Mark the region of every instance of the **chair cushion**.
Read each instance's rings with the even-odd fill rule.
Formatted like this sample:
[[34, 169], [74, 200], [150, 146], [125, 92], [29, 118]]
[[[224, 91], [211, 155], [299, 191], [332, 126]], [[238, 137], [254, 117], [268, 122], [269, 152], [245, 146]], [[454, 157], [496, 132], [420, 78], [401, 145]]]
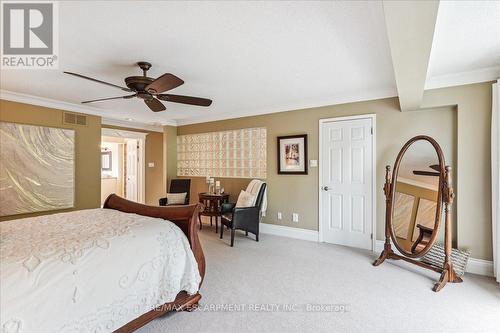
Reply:
[[256, 196], [246, 191], [242, 190], [241, 189], [236, 205], [236, 207], [250, 207], [254, 206], [256, 198]]
[[[265, 184], [263, 181], [257, 179], [253, 179], [248, 185], [246, 189], [246, 191], [252, 194], [257, 198], [262, 185]], [[261, 208], [261, 212], [265, 212], [267, 209], [267, 189], [266, 187], [262, 201]]]
[[260, 188], [263, 183], [262, 181], [255, 179], [248, 184], [246, 191], [252, 194], [253, 195], [257, 196], [259, 192]]
[[168, 193], [166, 194], [167, 200], [167, 204], [170, 205], [181, 205], [185, 203], [185, 199], [187, 194], [187, 192], [183, 192], [185, 193]]

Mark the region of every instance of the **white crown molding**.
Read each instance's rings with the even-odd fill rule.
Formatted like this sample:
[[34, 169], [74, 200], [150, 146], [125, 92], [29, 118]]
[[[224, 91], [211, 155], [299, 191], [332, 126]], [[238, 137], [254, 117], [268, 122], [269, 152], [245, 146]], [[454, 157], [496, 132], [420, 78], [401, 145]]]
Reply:
[[426, 80], [425, 89], [433, 89], [456, 86], [477, 83], [483, 82], [494, 81], [500, 78], [500, 66], [496, 66], [472, 71], [457, 73], [442, 75], [431, 77]]
[[321, 102], [311, 102], [309, 101], [292, 105], [286, 105], [278, 107], [271, 107], [263, 109], [259, 109], [234, 113], [220, 113], [193, 118], [181, 119], [177, 120], [177, 126], [179, 126], [223, 120], [254, 116], [269, 114], [273, 113], [294, 111], [304, 109], [316, 108], [341, 104], [374, 100], [395, 97], [397, 96], [396, 87], [376, 90], [368, 92], [362, 92], [354, 94], [334, 96]]
[[264, 109], [259, 109], [236, 113], [231, 112], [212, 114], [200, 117], [167, 121], [159, 125], [148, 124], [122, 120], [123, 119], [110, 118], [103, 110], [83, 105], [55, 100], [31, 95], [14, 92], [0, 89], [0, 98], [7, 100], [23, 103], [65, 110], [99, 116], [103, 118], [102, 122], [107, 125], [134, 128], [160, 132], [160, 127], [167, 125], [174, 126], [178, 126], [245, 117], [262, 115], [281, 112], [285, 112], [349, 103], [389, 98], [397, 96], [396, 88], [387, 88], [366, 92], [354, 94], [334, 96], [322, 102], [307, 102], [279, 107], [271, 107]]
[[146, 139], [146, 136], [150, 133], [144, 132], [138, 132], [119, 129], [106, 128], [102, 128], [101, 131], [101, 135], [103, 136], [119, 138], [132, 139]]
[[102, 125], [114, 126], [119, 127], [126, 128], [130, 128], [150, 131], [163, 133], [163, 126], [161, 125], [156, 125], [140, 123], [135, 122], [131, 121], [127, 121], [109, 118], [104, 118], [103, 116], [102, 121]]
[[102, 122], [103, 124], [148, 130], [153, 131], [163, 132], [162, 126], [165, 125], [177, 126], [177, 122], [173, 121], [169, 121], [161, 124], [162, 125], [156, 125], [118, 119], [109, 117], [104, 110], [84, 105], [67, 102], [36, 96], [0, 89], [0, 99], [34, 105], [81, 113], [103, 117]]
[[[493, 262], [491, 261], [469, 257], [469, 259], [466, 268], [466, 272], [469, 273], [481, 275], [491, 277], [493, 277]], [[376, 253], [382, 253], [384, 246], [384, 240], [376, 240]], [[396, 248], [392, 248], [396, 253], [401, 254]]]

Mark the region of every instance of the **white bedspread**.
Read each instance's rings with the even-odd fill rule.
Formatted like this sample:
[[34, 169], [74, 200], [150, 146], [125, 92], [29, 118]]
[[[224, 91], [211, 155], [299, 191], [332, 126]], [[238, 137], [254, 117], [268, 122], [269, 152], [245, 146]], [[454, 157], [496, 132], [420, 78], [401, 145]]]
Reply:
[[87, 332], [110, 332], [149, 311], [154, 307], [174, 300], [179, 291], [185, 290], [190, 294], [196, 293], [201, 279], [196, 261], [184, 234], [175, 224], [161, 219], [147, 217], [106, 209], [91, 209], [4, 222], [0, 223], [0, 317], [2, 333]]

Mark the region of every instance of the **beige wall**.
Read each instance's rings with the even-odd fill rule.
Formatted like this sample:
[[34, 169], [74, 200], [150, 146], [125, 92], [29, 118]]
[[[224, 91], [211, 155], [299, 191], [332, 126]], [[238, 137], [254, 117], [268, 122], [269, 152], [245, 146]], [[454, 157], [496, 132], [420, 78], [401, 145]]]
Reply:
[[[101, 118], [96, 116], [87, 116], [87, 126], [69, 125], [63, 125], [63, 111], [61, 110], [13, 102], [4, 100], [0, 100], [0, 121], [11, 122], [34, 125], [73, 129], [75, 130], [75, 207], [64, 211], [94, 208], [100, 207], [100, 188], [101, 184], [100, 173], [100, 149], [101, 127]], [[51, 211], [51, 212], [28, 214], [23, 214], [10, 217], [1, 217], [0, 220], [5, 220], [40, 215], [50, 213], [59, 212], [61, 211]]]
[[177, 127], [173, 126], [164, 126], [163, 140], [164, 150], [165, 171], [166, 175], [164, 188], [169, 189], [170, 179], [176, 178], [177, 172]]
[[[309, 159], [319, 159], [318, 144], [318, 120], [324, 118], [375, 113], [377, 117], [377, 206], [377, 239], [383, 238], [385, 204], [382, 191], [385, 164], [394, 164], [395, 156], [404, 142], [415, 135], [426, 134], [434, 137], [442, 146], [448, 163], [454, 167], [455, 189], [457, 193], [455, 204], [455, 236], [459, 247], [469, 249], [474, 258], [492, 260], [491, 229], [490, 123], [491, 115], [491, 83], [479, 84], [426, 91], [424, 95], [424, 111], [400, 112], [397, 98], [346, 104], [213, 122], [178, 127], [164, 126], [164, 133], [151, 132], [146, 141], [146, 163], [155, 161], [155, 168], [146, 168], [146, 203], [157, 204], [157, 199], [164, 194], [167, 180], [176, 177], [176, 135], [261, 126], [268, 127], [267, 153], [268, 161], [269, 208], [264, 222], [314, 230], [318, 230], [318, 168], [309, 168], [309, 175], [278, 175], [276, 171], [276, 136], [306, 133], [308, 137]], [[89, 124], [85, 127], [62, 125], [62, 111], [0, 100], [0, 121], [6, 121], [55, 127], [74, 128], [76, 132], [76, 184], [75, 209], [98, 208], [100, 199], [100, 117], [88, 116]], [[248, 183], [249, 179], [220, 179], [226, 191], [231, 193], [233, 201], [241, 189]], [[192, 201], [196, 201], [197, 193], [207, 189], [203, 178], [193, 178]], [[290, 222], [292, 211], [300, 214], [299, 224]], [[278, 221], [275, 214], [279, 211], [283, 212], [283, 220]], [[122, 129], [140, 131], [128, 128]]]
[[491, 200], [491, 120], [492, 82], [424, 91], [423, 107], [433, 107], [437, 105], [456, 105], [457, 111], [457, 156], [456, 183], [455, 188], [457, 195], [455, 202], [458, 233], [458, 244], [462, 247], [470, 249], [474, 258], [492, 260]]
[[[145, 203], [149, 205], [158, 205], [158, 199], [165, 196], [164, 177], [165, 174], [164, 169], [163, 144], [163, 133], [131, 128], [120, 127], [107, 125], [103, 125], [102, 128], [110, 128], [136, 132], [147, 133], [145, 144], [145, 161], [146, 165], [145, 176]], [[154, 163], [154, 167], [149, 167], [148, 164], [152, 162]]]
[[[158, 200], [165, 196], [164, 178], [163, 153], [163, 134], [158, 132], [150, 132], [146, 137], [146, 145], [145, 143], [146, 151], [146, 173], [145, 178], [146, 182], [146, 186], [145, 190], [146, 194], [145, 203], [149, 205], [158, 205]], [[154, 167], [150, 168], [147, 164], [154, 161]]]
[[[268, 131], [267, 154], [268, 158], [267, 175], [269, 202], [268, 211], [264, 222], [314, 230], [318, 230], [318, 168], [309, 168], [309, 175], [278, 175], [276, 171], [276, 136], [308, 133], [309, 159], [319, 159], [318, 144], [318, 120], [324, 118], [376, 113], [377, 144], [376, 152], [377, 182], [377, 239], [383, 239], [385, 206], [382, 189], [384, 181], [384, 168], [386, 164], [393, 164], [396, 156], [403, 143], [415, 135], [425, 134], [434, 137], [442, 146], [447, 162], [459, 173], [454, 175], [457, 186], [457, 197], [456, 204], [458, 212], [455, 225], [455, 237], [459, 247], [470, 249], [473, 257], [482, 259], [491, 260], [490, 176], [488, 166], [490, 162], [489, 122], [491, 110], [491, 84], [487, 83], [425, 92], [424, 100], [429, 109], [409, 112], [400, 112], [397, 98], [346, 104], [219, 121], [177, 127], [178, 135], [261, 126], [267, 127]], [[235, 197], [241, 188], [245, 187], [249, 180], [239, 179], [221, 179], [223, 187]], [[207, 189], [203, 178], [193, 178], [192, 195], [191, 199], [196, 201], [196, 192]], [[300, 223], [291, 223], [292, 211], [300, 214]], [[276, 217], [278, 211], [283, 212], [283, 219], [279, 222]]]
[[122, 188], [120, 181], [119, 183], [119, 178], [113, 178], [102, 178], [101, 181], [101, 205], [104, 205], [104, 203], [108, 196], [112, 194], [116, 194], [120, 196], [123, 196], [122, 192], [121, 194]]

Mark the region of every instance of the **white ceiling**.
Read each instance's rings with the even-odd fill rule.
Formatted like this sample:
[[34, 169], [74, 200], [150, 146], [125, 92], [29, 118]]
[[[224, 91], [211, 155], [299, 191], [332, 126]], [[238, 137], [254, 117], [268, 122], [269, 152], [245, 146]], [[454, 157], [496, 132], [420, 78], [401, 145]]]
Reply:
[[440, 1], [428, 71], [426, 88], [433, 88], [445, 85], [454, 85], [492, 80], [500, 77], [500, 1]]
[[181, 123], [287, 110], [396, 95], [396, 91], [381, 2], [259, 2], [158, 2], [133, 1], [111, 2], [72, 1], [59, 3], [60, 35], [60, 70], [2, 70], [1, 89], [73, 103], [98, 98], [124, 95], [121, 90], [62, 74], [63, 69], [122, 85], [124, 77], [141, 73], [135, 62], [145, 60], [154, 64], [149, 75], [156, 77], [166, 72], [171, 72], [186, 81], [183, 86], [170, 91], [174, 94], [182, 94], [211, 98], [214, 102], [210, 108], [204, 108], [166, 103], [167, 111], [154, 114], [139, 99], [110, 101], [92, 104], [109, 117], [123, 119], [130, 118], [140, 122], [166, 123], [172, 119]]
[[[66, 1], [59, 4], [60, 70], [1, 70], [0, 83], [3, 97], [9, 92], [45, 98], [44, 103], [51, 100], [64, 102], [65, 108], [96, 114], [115, 119], [152, 124], [183, 124], [371, 99], [396, 96], [396, 86], [386, 30], [382, 3], [378, 1], [335, 2], [331, 1], [250, 2], [228, 1], [197, 2], [123, 1], [119, 3], [110, 1]], [[439, 11], [436, 37], [431, 56], [430, 75], [439, 75], [498, 64], [498, 42], [493, 31], [473, 30], [484, 35], [480, 38], [469, 35], [467, 25], [474, 27], [492, 15], [473, 16], [463, 24], [452, 23], [449, 12], [457, 9], [443, 1]], [[169, 92], [211, 98], [214, 102], [209, 109], [166, 102], [167, 112], [153, 113], [139, 99], [100, 102], [82, 110], [79, 102], [83, 100], [124, 95], [121, 90], [62, 74], [63, 70], [72, 71], [120, 85], [126, 76], [142, 74], [135, 63], [143, 59], [154, 64], [148, 75], [155, 77], [169, 71], [186, 81], [184, 85]], [[474, 46], [464, 52], [462, 40], [453, 33], [458, 30], [469, 37]], [[448, 47], [462, 51], [454, 54], [452, 62], [447, 48], [442, 49], [441, 43], [447, 43]], [[462, 17], [471, 8], [462, 10]], [[450, 23], [459, 26], [450, 28]], [[499, 5], [492, 5], [496, 11]]]

